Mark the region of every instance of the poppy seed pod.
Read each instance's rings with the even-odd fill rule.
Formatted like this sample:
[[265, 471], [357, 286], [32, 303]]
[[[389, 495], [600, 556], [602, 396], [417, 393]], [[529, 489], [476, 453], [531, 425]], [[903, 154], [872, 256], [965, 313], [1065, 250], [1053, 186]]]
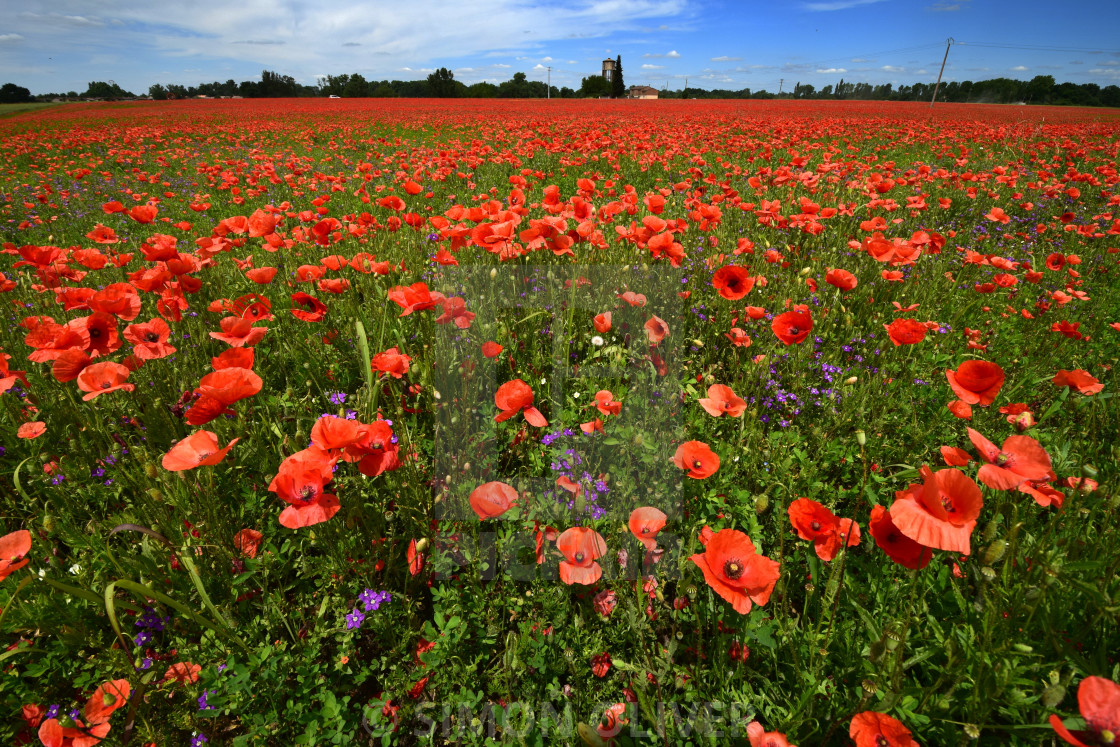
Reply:
[[866, 446], [867, 439], [866, 438], [866, 433], [862, 430], [856, 430], [855, 433], [856, 440], [859, 446], [863, 447]]
[[1042, 703], [1046, 708], [1051, 709], [1056, 708], [1058, 704], [1064, 700], [1066, 693], [1066, 688], [1059, 684], [1053, 684], [1044, 689], [1040, 699]]
[[985, 550], [982, 557], [982, 562], [986, 565], [991, 565], [999, 561], [1005, 554], [1007, 547], [1007, 542], [1004, 540], [994, 540]]
[[1096, 479], [1098, 476], [1098, 470], [1094, 466], [1087, 464], [1082, 464], [1081, 469], [1082, 475], [1091, 479]]

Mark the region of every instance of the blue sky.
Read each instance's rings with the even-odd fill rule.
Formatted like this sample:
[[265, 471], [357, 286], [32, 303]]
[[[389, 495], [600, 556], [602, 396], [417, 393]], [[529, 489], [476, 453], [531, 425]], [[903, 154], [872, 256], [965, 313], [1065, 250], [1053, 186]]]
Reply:
[[533, 0], [417, 0], [340, 5], [309, 0], [193, 0], [171, 3], [148, 0], [27, 0], [0, 6], [0, 82], [14, 82], [36, 93], [83, 91], [92, 80], [111, 80], [138, 94], [153, 84], [257, 79], [266, 67], [312, 85], [320, 75], [358, 72], [368, 79], [420, 79], [439, 66], [451, 68], [457, 80], [502, 82], [518, 71], [543, 82], [550, 66], [552, 85], [578, 88], [582, 77], [599, 71], [603, 57], [622, 55], [625, 82], [680, 89], [684, 86], [778, 91], [800, 82], [820, 87], [840, 81], [903, 84], [935, 81], [948, 37], [954, 37], [944, 80], [1054, 76], [1057, 82], [1120, 84], [1120, 4], [1114, 1], [864, 0], [565, 0], [556, 3]]

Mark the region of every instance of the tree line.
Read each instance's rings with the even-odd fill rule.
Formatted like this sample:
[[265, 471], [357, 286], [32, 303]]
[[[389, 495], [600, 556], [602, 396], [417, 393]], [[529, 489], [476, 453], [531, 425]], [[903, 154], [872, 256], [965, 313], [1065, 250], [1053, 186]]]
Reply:
[[[451, 70], [442, 67], [421, 80], [368, 80], [359, 73], [323, 76], [312, 86], [297, 83], [293, 77], [265, 70], [259, 81], [216, 81], [195, 86], [152, 84], [146, 95], [155, 100], [207, 97], [280, 98], [294, 97], [389, 98], [580, 98], [625, 97], [620, 56], [612, 81], [598, 74], [583, 77], [580, 88], [549, 86], [544, 81], [530, 80], [524, 72], [514, 73], [511, 79], [499, 84], [480, 82], [469, 85], [455, 79]], [[1039, 75], [1029, 81], [1001, 78], [977, 81], [945, 81], [938, 91], [938, 100], [947, 102], [1120, 107], [1120, 87], [1112, 85], [1057, 83], [1052, 75]], [[813, 99], [931, 101], [935, 85], [929, 82], [906, 85], [855, 83], [842, 80], [817, 90], [813, 85], [797, 82], [791, 91], [704, 89], [691, 86], [679, 91], [659, 90], [660, 99]], [[113, 82], [93, 81], [85, 92], [51, 93], [35, 96], [27, 89], [9, 82], [0, 87], [0, 103], [19, 103], [60, 99], [91, 99], [114, 100], [137, 98]]]

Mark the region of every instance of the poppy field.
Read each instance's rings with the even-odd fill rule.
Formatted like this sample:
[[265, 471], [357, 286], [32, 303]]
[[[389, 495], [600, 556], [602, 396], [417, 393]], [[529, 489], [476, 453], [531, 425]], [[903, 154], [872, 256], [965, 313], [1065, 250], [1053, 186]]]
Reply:
[[1120, 116], [1114, 110], [832, 101], [413, 101], [290, 99], [64, 105], [0, 120], [0, 431], [0, 741], [35, 745], [480, 744], [1021, 745], [1109, 745], [1120, 739], [1120, 450], [1115, 368], [1120, 352]]

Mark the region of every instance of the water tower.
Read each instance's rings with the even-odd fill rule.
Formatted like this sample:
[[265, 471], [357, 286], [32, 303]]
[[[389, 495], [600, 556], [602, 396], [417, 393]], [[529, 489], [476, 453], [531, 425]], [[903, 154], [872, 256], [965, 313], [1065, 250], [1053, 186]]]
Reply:
[[613, 82], [613, 76], [616, 66], [616, 61], [612, 59], [606, 59], [602, 61], [602, 77], [609, 82]]

